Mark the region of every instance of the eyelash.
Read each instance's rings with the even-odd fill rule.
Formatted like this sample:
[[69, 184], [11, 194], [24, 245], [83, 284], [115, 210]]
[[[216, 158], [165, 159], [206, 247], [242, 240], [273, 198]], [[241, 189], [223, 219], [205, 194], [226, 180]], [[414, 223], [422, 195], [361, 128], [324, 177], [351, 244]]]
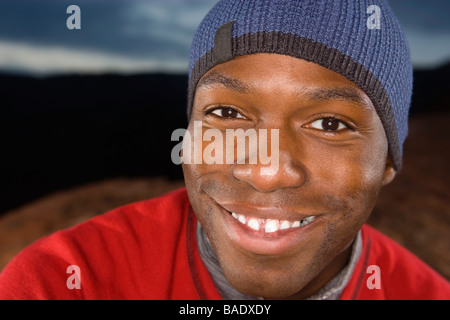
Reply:
[[[225, 119], [246, 119], [240, 112], [233, 108], [228, 106], [219, 106], [215, 107], [205, 111], [206, 116], [207, 115], [212, 114], [217, 117]], [[239, 116], [235, 117], [229, 117], [215, 113], [216, 111], [220, 112], [220, 111], [224, 112], [222, 111], [227, 110], [235, 113]]]
[[[352, 126], [350, 125], [346, 122], [340, 119], [333, 115], [329, 115], [331, 116], [323, 116], [311, 122], [304, 126], [306, 128], [316, 129], [316, 130], [328, 132], [333, 133], [339, 132], [345, 130], [353, 130]], [[335, 129], [327, 129], [317, 127], [319, 126], [323, 126], [325, 121], [327, 121], [328, 119], [328, 124], [331, 121], [337, 122], [338, 127]], [[318, 124], [317, 124], [320, 120], [321, 122], [322, 123]], [[315, 125], [313, 124], [316, 123]]]
[[[340, 119], [334, 115], [324, 115], [318, 118], [311, 122], [303, 126], [303, 127], [317, 130], [322, 131], [329, 133], [336, 133], [345, 130], [353, 130], [352, 126], [346, 122]], [[229, 106], [217, 106], [205, 111], [206, 115], [212, 114], [216, 117], [228, 120], [231, 119], [247, 119], [241, 113], [234, 108]], [[319, 126], [321, 124], [314, 126], [313, 124], [322, 120], [322, 126], [325, 120], [330, 120], [338, 122], [338, 126], [335, 130], [319, 128], [315, 126]], [[214, 113], [222, 111], [227, 110], [235, 113], [240, 116], [234, 117], [229, 117]]]

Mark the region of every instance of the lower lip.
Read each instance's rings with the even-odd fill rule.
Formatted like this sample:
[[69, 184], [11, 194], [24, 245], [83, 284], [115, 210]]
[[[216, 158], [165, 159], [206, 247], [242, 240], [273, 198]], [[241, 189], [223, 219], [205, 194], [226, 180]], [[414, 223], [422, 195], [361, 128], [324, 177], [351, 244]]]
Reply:
[[219, 206], [224, 216], [224, 220], [225, 232], [232, 243], [249, 252], [262, 255], [280, 255], [285, 254], [299, 248], [300, 244], [305, 241], [312, 229], [317, 223], [318, 217], [306, 226], [281, 230], [271, 233], [265, 233], [253, 230], [247, 226], [241, 223], [231, 216], [230, 212]]

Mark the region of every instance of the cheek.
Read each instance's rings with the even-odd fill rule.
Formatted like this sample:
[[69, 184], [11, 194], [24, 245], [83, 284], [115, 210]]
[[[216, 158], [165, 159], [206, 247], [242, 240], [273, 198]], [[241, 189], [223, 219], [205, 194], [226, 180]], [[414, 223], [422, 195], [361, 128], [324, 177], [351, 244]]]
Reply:
[[212, 219], [209, 213], [213, 211], [209, 204], [211, 200], [205, 192], [206, 190], [212, 194], [218, 194], [220, 191], [215, 191], [224, 181], [228, 171], [230, 171], [230, 166], [225, 164], [218, 164], [213, 162], [215, 153], [220, 153], [224, 146], [221, 141], [217, 141], [213, 138], [205, 141], [204, 136], [207, 129], [195, 126], [192, 120], [183, 139], [183, 148], [182, 152], [183, 156], [191, 155], [183, 159], [182, 166], [184, 177], [186, 187], [191, 204], [198, 218], [203, 226], [212, 225]]
[[328, 180], [333, 181], [332, 185], [338, 190], [346, 193], [355, 195], [361, 193], [370, 194], [372, 190], [380, 188], [384, 170], [381, 161], [367, 161], [359, 155], [356, 155], [351, 157], [343, 159], [337, 159], [321, 170], [325, 171], [322, 176], [329, 176]]
[[368, 217], [374, 206], [380, 189], [382, 184], [386, 163], [387, 149], [387, 144], [382, 140], [377, 143], [366, 141], [350, 147], [344, 148], [332, 148], [322, 150], [320, 159], [315, 158], [315, 161], [310, 163], [312, 173], [310, 182], [319, 190], [332, 194], [336, 197], [342, 199], [346, 199], [347, 205], [354, 213]]
[[182, 166], [187, 193], [192, 207], [198, 219], [209, 236], [214, 233], [217, 228], [214, 219], [214, 212], [217, 211], [213, 206], [210, 195], [221, 194], [222, 189], [226, 189], [227, 185], [225, 179], [223, 179], [224, 175], [217, 171], [222, 170], [226, 170], [224, 165], [191, 164], [182, 164]]
[[[206, 201], [210, 201], [209, 197], [205, 194], [205, 191], [212, 195], [221, 194], [221, 190], [231, 188], [230, 183], [230, 179], [232, 179], [232, 169], [235, 159], [236, 149], [228, 148], [226, 143], [227, 139], [225, 134], [218, 130], [213, 130], [206, 128], [196, 128], [191, 124], [188, 128], [188, 133], [183, 141], [183, 155], [190, 154], [190, 158], [186, 158], [186, 162], [182, 162], [182, 166], [187, 192], [192, 194], [190, 200], [196, 210], [196, 203], [200, 203], [197, 207], [200, 209], [200, 205]], [[197, 210], [200, 216], [202, 210]], [[185, 144], [185, 140], [190, 142]]]

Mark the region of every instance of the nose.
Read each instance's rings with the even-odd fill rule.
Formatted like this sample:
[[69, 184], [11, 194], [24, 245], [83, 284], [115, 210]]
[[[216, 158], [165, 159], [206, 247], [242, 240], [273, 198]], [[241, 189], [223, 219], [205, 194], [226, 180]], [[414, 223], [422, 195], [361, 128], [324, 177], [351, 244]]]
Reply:
[[273, 143], [273, 135], [271, 138], [270, 162], [265, 161], [261, 161], [261, 143], [259, 143], [258, 154], [256, 163], [249, 163], [247, 156], [245, 163], [234, 163], [232, 167], [232, 173], [235, 178], [249, 184], [255, 189], [261, 192], [268, 193], [283, 188], [292, 188], [302, 186], [306, 180], [306, 170], [299, 159], [300, 155], [298, 151], [298, 142], [294, 142], [292, 138], [286, 135], [282, 136], [280, 135], [278, 143]]

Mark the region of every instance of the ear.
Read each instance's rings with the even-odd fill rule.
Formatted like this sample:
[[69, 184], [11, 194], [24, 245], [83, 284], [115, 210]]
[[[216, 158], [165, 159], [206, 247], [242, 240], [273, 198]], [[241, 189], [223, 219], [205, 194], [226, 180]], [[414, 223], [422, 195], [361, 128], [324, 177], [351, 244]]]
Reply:
[[395, 177], [397, 172], [395, 171], [392, 159], [390, 155], [388, 155], [386, 161], [386, 165], [383, 176], [382, 185], [383, 186], [388, 184], [393, 181], [393, 180]]

